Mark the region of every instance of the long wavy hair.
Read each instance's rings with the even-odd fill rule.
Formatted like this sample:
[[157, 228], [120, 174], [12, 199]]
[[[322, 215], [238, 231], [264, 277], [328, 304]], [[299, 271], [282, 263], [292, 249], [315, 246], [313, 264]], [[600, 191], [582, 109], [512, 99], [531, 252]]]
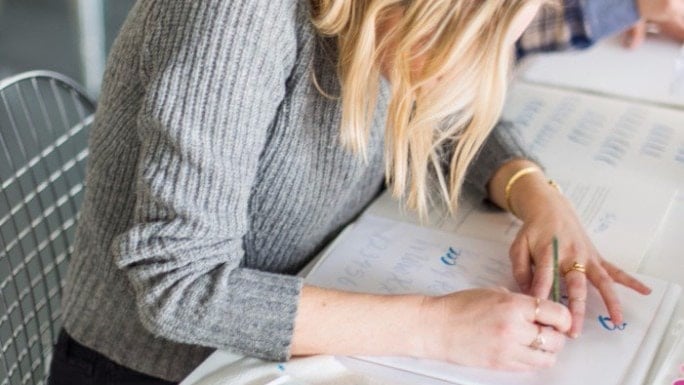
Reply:
[[[468, 167], [499, 118], [503, 105], [514, 51], [509, 36], [513, 20], [530, 0], [311, 0], [313, 23], [321, 35], [334, 38], [338, 46], [338, 74], [341, 84], [342, 115], [340, 132], [343, 145], [365, 156], [382, 70], [381, 63], [392, 63], [383, 71], [391, 85], [391, 98], [389, 102], [385, 138], [386, 179], [392, 193], [425, 218], [435, 196], [441, 196], [452, 214], [456, 211], [463, 182]], [[419, 57], [423, 64], [417, 72], [415, 64]], [[385, 26], [394, 14], [395, 22]]]

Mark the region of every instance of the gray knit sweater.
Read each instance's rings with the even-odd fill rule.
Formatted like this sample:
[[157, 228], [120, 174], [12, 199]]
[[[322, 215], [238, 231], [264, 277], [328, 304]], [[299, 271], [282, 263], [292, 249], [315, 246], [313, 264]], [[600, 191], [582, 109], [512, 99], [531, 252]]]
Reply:
[[[107, 67], [100, 104], [91, 134], [86, 196], [83, 206], [63, 304], [65, 329], [77, 341], [134, 370], [178, 382], [216, 348], [277, 360], [287, 360], [302, 280], [295, 275], [337, 231], [362, 211], [383, 187], [383, 134], [389, 86], [383, 82], [372, 129], [367, 164], [339, 145], [340, 102], [322, 96], [310, 81], [313, 68], [325, 90], [340, 93], [334, 65], [335, 56], [316, 35], [309, 20], [308, 0], [198, 0], [194, 1], [144, 0], [137, 2], [114, 45]], [[488, 141], [467, 179], [482, 192], [491, 174], [504, 160], [525, 155], [501, 125]]]

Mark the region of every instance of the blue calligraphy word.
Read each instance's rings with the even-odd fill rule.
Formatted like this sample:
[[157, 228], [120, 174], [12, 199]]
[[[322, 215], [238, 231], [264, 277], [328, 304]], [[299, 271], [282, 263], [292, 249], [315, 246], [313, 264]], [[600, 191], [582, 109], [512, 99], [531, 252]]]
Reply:
[[621, 331], [625, 329], [627, 325], [624, 321], [621, 325], [617, 325], [613, 324], [611, 319], [612, 318], [599, 315], [598, 320], [602, 327], [607, 330], [612, 331], [619, 330]]
[[452, 266], [456, 265], [458, 257], [461, 255], [461, 250], [456, 250], [452, 247], [449, 247], [449, 248], [446, 254], [441, 257], [440, 259], [445, 265]]

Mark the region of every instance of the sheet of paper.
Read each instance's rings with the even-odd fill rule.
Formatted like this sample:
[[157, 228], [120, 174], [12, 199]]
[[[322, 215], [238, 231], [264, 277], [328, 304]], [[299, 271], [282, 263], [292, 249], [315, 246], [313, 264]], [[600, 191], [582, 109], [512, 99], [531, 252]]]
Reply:
[[684, 190], [680, 190], [675, 197], [652, 245], [648, 251], [640, 269], [644, 274], [653, 275], [684, 286], [684, 262], [673, 263], [673, 261], [682, 261], [682, 236], [684, 228]]
[[684, 187], [684, 111], [644, 105], [607, 98], [518, 83], [511, 88], [503, 115], [505, 119], [515, 122], [516, 133], [534, 154], [542, 160], [552, 176], [561, 177], [580, 177], [584, 180], [598, 180], [608, 184], [619, 181], [657, 186], [671, 186], [673, 190]]
[[552, 53], [530, 57], [522, 66], [521, 77], [526, 81], [582, 90], [684, 108], [684, 49], [675, 42], [651, 37], [640, 48], [633, 50], [625, 49], [620, 43], [619, 39], [608, 39], [586, 50], [560, 53]]
[[[637, 271], [646, 253], [657, 236], [672, 200], [674, 192], [668, 189], [654, 189], [647, 185], [622, 182], [615, 182], [609, 186], [585, 181], [576, 181], [569, 179], [558, 179], [559, 184], [563, 187], [563, 192], [572, 202], [588, 234], [604, 258], [617, 264], [626, 271]], [[494, 211], [472, 210], [462, 213], [457, 232], [461, 235], [512, 242], [520, 229], [521, 222], [513, 216], [498, 210]]]
[[[511, 276], [507, 244], [480, 240], [365, 214], [311, 272], [307, 279], [308, 284], [358, 292], [385, 294], [413, 293], [442, 294], [473, 287], [504, 286], [516, 291], [516, 285]], [[587, 312], [584, 332], [580, 339], [569, 342], [559, 358], [559, 365], [551, 369], [532, 373], [510, 373], [463, 367], [435, 361], [387, 357], [367, 357], [363, 359], [383, 365], [465, 385], [506, 384], [539, 384], [574, 385], [579, 383], [622, 384], [623, 376], [631, 370], [631, 376], [645, 376], [654, 351], [634, 362], [637, 351], [644, 346], [644, 338], [657, 317], [669, 317], [666, 311], [658, 312], [669, 284], [659, 280], [642, 277], [653, 289], [651, 296], [640, 296], [621, 288], [617, 289], [624, 307], [626, 325], [613, 325], [607, 318], [607, 313], [596, 291], [591, 288], [587, 303]], [[601, 365], [587, 365], [587, 352], [591, 353], [591, 358]], [[661, 337], [663, 330], [655, 334]]]
[[[607, 185], [596, 182], [557, 179], [565, 194], [572, 202], [589, 235], [603, 257], [617, 264], [624, 270], [634, 272], [638, 271], [648, 251], [655, 247], [664, 251], [657, 254], [670, 255], [675, 251], [670, 245], [679, 240], [668, 235], [677, 230], [669, 230], [665, 236], [660, 234], [665, 216], [670, 228], [681, 230], [684, 220], [684, 203], [678, 215], [668, 213], [668, 206], [672, 212], [670, 201], [674, 193], [668, 189], [654, 189], [647, 185], [628, 183]], [[472, 237], [502, 242], [510, 245], [521, 226], [521, 222], [513, 216], [501, 210], [487, 208], [469, 201], [464, 201], [455, 218], [443, 218], [435, 212], [426, 225], [433, 228]], [[368, 210], [370, 214], [412, 223], [419, 223], [418, 218], [410, 213], [403, 213], [397, 208], [398, 204], [388, 193], [384, 193]], [[668, 223], [676, 222], [679, 217], [680, 226], [676, 227]]]
[[683, 383], [674, 381], [684, 381], [684, 319], [680, 318], [673, 328], [672, 332], [666, 336], [670, 343], [660, 366], [652, 368], [653, 372], [653, 377], [649, 383], [657, 385], [680, 385]]

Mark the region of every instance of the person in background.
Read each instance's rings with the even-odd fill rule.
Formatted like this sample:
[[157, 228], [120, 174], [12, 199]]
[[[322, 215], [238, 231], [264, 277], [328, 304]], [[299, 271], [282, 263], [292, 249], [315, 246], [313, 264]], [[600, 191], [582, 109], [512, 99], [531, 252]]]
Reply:
[[[634, 1], [566, 1], [563, 6], [535, 0], [299, 0], [199, 1], [141, 0], [134, 6], [111, 52], [90, 140], [87, 187], [63, 302], [64, 324], [51, 366], [49, 384], [170, 384], [179, 382], [217, 348], [277, 361], [310, 354], [402, 355], [438, 359], [465, 365], [511, 370], [532, 370], [553, 365], [567, 338], [580, 335], [588, 284], [598, 288], [615, 323], [621, 322], [621, 308], [613, 287], [617, 282], [646, 295], [650, 289], [599, 256], [568, 200], [548, 182], [542, 170], [499, 119], [513, 57], [546, 50], [585, 46], [632, 25], [641, 17]], [[377, 296], [308, 287], [296, 274], [346, 224], [356, 217], [386, 186], [411, 209], [426, 217], [432, 199], [441, 200], [448, 211], [456, 212], [463, 185], [519, 217], [524, 222], [510, 252], [520, 294], [498, 289], [469, 290], [436, 297], [416, 295]], [[552, 282], [551, 241], [554, 234], [563, 240], [561, 264], [570, 297], [569, 308], [546, 299]]]

